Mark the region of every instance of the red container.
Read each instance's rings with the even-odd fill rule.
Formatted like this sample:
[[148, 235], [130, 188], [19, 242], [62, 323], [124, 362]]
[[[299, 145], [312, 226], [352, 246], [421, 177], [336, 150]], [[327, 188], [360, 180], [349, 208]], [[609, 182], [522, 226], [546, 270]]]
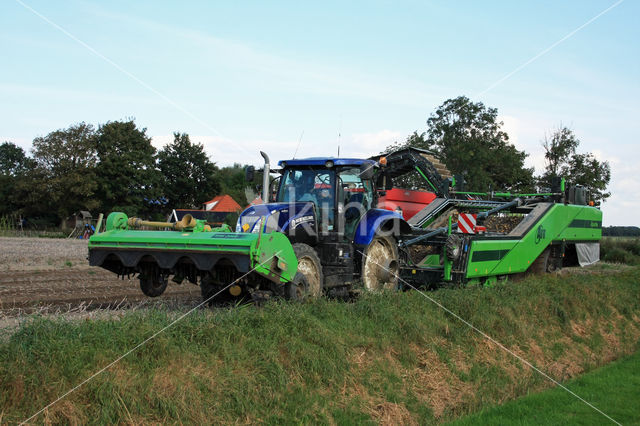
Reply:
[[402, 211], [403, 216], [405, 220], [408, 220], [430, 203], [437, 197], [433, 192], [410, 190], [395, 188], [390, 190], [387, 190], [385, 195], [379, 198], [378, 207], [381, 208], [394, 211], [399, 207]]

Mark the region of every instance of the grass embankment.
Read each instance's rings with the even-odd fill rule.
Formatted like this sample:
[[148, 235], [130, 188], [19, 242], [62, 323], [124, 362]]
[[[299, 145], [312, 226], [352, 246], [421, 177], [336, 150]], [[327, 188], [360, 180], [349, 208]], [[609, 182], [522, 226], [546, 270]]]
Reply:
[[[605, 417], [561, 388], [555, 388], [536, 394], [530, 395], [461, 419], [451, 424], [456, 426], [485, 424], [489, 425], [522, 424], [588, 424], [599, 425], [608, 422]], [[567, 387], [600, 409], [614, 420], [623, 424], [640, 424], [640, 352], [629, 357], [614, 362], [566, 383]]]
[[[352, 304], [324, 300], [302, 305], [274, 303], [260, 309], [251, 306], [195, 312], [42, 414], [38, 421], [92, 423], [137, 422], [187, 422], [192, 423], [248, 422], [425, 423], [450, 420], [552, 386], [549, 382], [425, 299], [417, 291], [400, 294], [369, 295]], [[595, 271], [530, 279], [489, 289], [475, 288], [429, 292], [431, 296], [559, 380], [565, 380], [636, 351], [640, 337], [640, 267], [601, 268]], [[176, 318], [177, 312], [157, 310], [129, 313], [119, 320], [71, 321], [33, 320], [0, 345], [0, 422], [13, 422], [26, 418]]]

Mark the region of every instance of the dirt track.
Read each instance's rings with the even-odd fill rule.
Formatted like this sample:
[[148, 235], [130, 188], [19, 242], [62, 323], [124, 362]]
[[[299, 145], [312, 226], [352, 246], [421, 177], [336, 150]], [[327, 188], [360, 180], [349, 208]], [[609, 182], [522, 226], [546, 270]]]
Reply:
[[[25, 310], [29, 311], [44, 306], [66, 306], [70, 307], [82, 305], [88, 308], [129, 303], [149, 299], [141, 293], [137, 279], [118, 279], [116, 275], [98, 268], [88, 266], [87, 255], [87, 242], [82, 240], [44, 239], [32, 238], [0, 238], [0, 311]], [[200, 297], [199, 287], [187, 283], [179, 286], [170, 282], [165, 294], [152, 300], [171, 300], [182, 299], [190, 301]]]

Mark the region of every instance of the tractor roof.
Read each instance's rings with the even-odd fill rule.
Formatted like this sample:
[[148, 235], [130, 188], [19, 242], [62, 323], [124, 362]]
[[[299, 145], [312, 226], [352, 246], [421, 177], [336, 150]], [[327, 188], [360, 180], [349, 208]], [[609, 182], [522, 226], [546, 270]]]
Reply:
[[313, 158], [300, 159], [282, 160], [277, 164], [281, 167], [300, 166], [325, 166], [327, 161], [332, 161], [335, 166], [359, 166], [363, 164], [368, 164], [377, 165], [376, 161], [368, 159], [342, 158], [327, 157], [311, 157]]

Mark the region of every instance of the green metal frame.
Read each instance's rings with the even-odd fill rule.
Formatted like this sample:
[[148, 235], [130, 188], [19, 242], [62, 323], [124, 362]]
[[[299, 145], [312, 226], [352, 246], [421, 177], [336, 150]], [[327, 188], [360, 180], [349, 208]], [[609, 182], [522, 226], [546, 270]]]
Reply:
[[221, 252], [250, 257], [250, 269], [276, 283], [285, 283], [293, 280], [298, 266], [296, 257], [290, 242], [284, 234], [278, 232], [264, 233], [237, 233], [229, 232], [229, 228], [216, 228], [211, 231], [204, 230], [202, 226], [196, 226], [193, 230], [179, 231], [144, 230], [129, 230], [127, 224], [127, 216], [123, 213], [114, 212], [109, 215], [106, 222], [106, 231], [92, 236], [88, 242], [89, 251], [96, 250], [116, 251], [120, 249], [127, 250], [163, 250], [212, 253]]
[[482, 277], [487, 277], [524, 272], [546, 248], [553, 244], [584, 242], [596, 242], [600, 240], [602, 235], [602, 212], [594, 207], [573, 205], [554, 204], [531, 228], [522, 238], [509, 238], [508, 235], [500, 239], [475, 239], [471, 242], [466, 270], [466, 279]]

